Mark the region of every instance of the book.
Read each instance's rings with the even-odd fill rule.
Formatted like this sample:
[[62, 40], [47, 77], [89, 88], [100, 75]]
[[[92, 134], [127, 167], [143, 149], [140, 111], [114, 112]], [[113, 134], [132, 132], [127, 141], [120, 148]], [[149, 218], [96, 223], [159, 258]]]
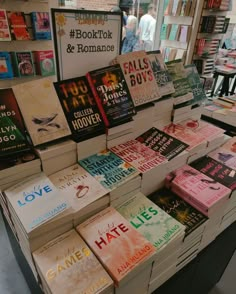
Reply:
[[195, 161], [190, 164], [190, 166], [211, 178], [225, 186], [232, 190], [236, 190], [236, 171], [210, 157], [206, 156], [205, 156]]
[[0, 41], [11, 41], [11, 37], [8, 21], [7, 14], [5, 9], [0, 9]]
[[189, 41], [190, 36], [191, 32], [191, 27], [187, 25], [180, 25], [178, 39], [179, 42], [184, 43], [188, 43]]
[[233, 137], [226, 141], [228, 142], [224, 143], [223, 148], [232, 152], [236, 153], [236, 138], [235, 136]]
[[30, 143], [28, 140], [26, 133], [26, 129], [24, 125], [23, 119], [21, 114], [15, 97], [13, 92], [11, 88], [4, 89], [0, 89], [0, 121], [1, 125], [0, 130], [0, 157], [5, 157], [16, 153], [25, 151], [30, 149]]
[[36, 74], [39, 75], [44, 76], [48, 76], [55, 75], [55, 68], [54, 55], [53, 50], [37, 50], [39, 51], [34, 51], [33, 53], [35, 64]]
[[86, 242], [94, 252], [114, 281], [118, 287], [126, 277], [126, 282], [128, 279], [128, 275], [131, 275], [137, 267], [143, 264], [150, 263], [156, 250], [154, 246], [136, 230], [132, 227], [126, 219], [112, 207], [108, 207], [99, 213], [90, 218], [76, 228]]
[[169, 40], [173, 41], [178, 39], [179, 34], [180, 30], [180, 26], [177, 24], [172, 24], [171, 27], [169, 35]]
[[218, 148], [209, 153], [208, 152], [208, 156], [233, 169], [236, 170], [236, 153], [224, 148], [225, 147], [222, 147]]
[[91, 250], [75, 230], [70, 230], [49, 242], [32, 253], [41, 278], [46, 284], [51, 293], [98, 293], [103, 293], [107, 288], [111, 288], [113, 284], [112, 280], [108, 274], [104, 269]]
[[183, 225], [185, 226], [185, 237], [186, 237], [196, 230], [200, 226], [207, 221], [207, 217], [184, 200], [170, 190], [165, 188], [163, 188], [155, 192], [149, 196], [149, 199]]
[[10, 29], [12, 39], [15, 40], [30, 40], [30, 36], [28, 28], [27, 28], [25, 16], [24, 12], [18, 11], [7, 11], [7, 15]]
[[108, 190], [112, 190], [116, 188], [131, 179], [137, 176], [139, 173], [135, 168], [128, 163], [123, 160], [112, 152], [108, 150], [104, 150], [104, 151], [90, 156], [84, 159], [79, 160], [79, 164], [86, 170], [101, 184]]
[[178, 236], [182, 234], [185, 230], [185, 226], [184, 226], [169, 215], [163, 210], [150, 200], [143, 194], [139, 192], [128, 200], [116, 208], [121, 215], [150, 242], [156, 249], [158, 254], [160, 252], [159, 250], [163, 249], [170, 243]]
[[135, 106], [137, 106], [145, 104], [158, 99], [161, 97], [159, 89], [147, 55], [145, 51], [135, 51], [137, 52], [132, 52], [125, 54], [117, 56], [114, 62], [118, 62], [120, 65], [122, 70], [132, 98]]
[[33, 60], [33, 56], [31, 51], [22, 51], [20, 52], [12, 52], [12, 63], [13, 67], [14, 75], [18, 77], [23, 77], [34, 76], [35, 74], [34, 64]]
[[174, 93], [175, 89], [170, 75], [168, 71], [163, 58], [159, 49], [155, 51], [151, 51], [147, 52], [149, 60], [150, 61], [153, 72], [160, 91], [160, 95], [163, 96], [169, 95], [173, 93]]
[[12, 87], [14, 93], [18, 104], [24, 119], [25, 124], [32, 140], [34, 146], [35, 146], [58, 139], [67, 136], [71, 134], [70, 129], [67, 122], [52, 82], [49, 78], [43, 78], [38, 80], [23, 83], [16, 85]]
[[81, 76], [83, 77], [79, 77], [56, 82], [54, 84], [57, 94], [71, 130], [73, 137], [77, 142], [85, 140], [86, 138], [90, 138], [105, 132], [105, 126], [91, 90], [88, 82], [85, 76]]
[[186, 149], [188, 146], [187, 144], [173, 137], [154, 127], [137, 137], [136, 140], [155, 151], [159, 152], [160, 154], [170, 160], [175, 157]]
[[135, 113], [134, 105], [127, 85], [124, 76], [119, 64], [114, 65], [88, 72], [86, 76], [97, 104], [104, 121], [106, 127], [110, 127], [121, 124], [125, 121], [130, 120]]
[[50, 21], [49, 12], [31, 12], [31, 21], [33, 32], [33, 36], [35, 40], [51, 40], [51, 34]]
[[9, 52], [3, 51], [1, 52], [0, 53], [0, 79], [14, 78], [13, 77], [13, 71], [12, 67], [11, 56]]
[[188, 165], [185, 165], [180, 168], [175, 170], [168, 175], [167, 175], [165, 184], [169, 188], [175, 193], [179, 196], [197, 209], [205, 215], [210, 216], [225, 203], [231, 194], [231, 190], [219, 183], [215, 181]]

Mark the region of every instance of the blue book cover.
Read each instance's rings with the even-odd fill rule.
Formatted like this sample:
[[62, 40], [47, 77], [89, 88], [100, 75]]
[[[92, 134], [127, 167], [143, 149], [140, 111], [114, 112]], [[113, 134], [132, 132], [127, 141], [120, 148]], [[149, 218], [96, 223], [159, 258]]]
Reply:
[[139, 173], [135, 168], [128, 163], [123, 160], [109, 150], [105, 150], [101, 152], [88, 157], [79, 161], [79, 164], [85, 169], [99, 182], [107, 189], [112, 190], [123, 184], [129, 180], [137, 176]]
[[52, 38], [51, 34], [50, 21], [49, 13], [47, 12], [32, 12], [31, 14], [31, 18], [33, 33], [35, 41], [36, 40], [51, 40]]
[[10, 53], [8, 52], [2, 51], [4, 52], [0, 52], [0, 79], [13, 78], [13, 71], [12, 66]]

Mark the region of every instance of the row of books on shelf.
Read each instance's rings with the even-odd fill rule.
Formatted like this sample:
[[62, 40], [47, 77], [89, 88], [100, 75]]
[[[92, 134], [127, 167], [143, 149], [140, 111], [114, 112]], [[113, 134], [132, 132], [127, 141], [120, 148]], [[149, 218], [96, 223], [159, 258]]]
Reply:
[[231, 10], [232, 6], [232, 1], [230, 0], [205, 0], [204, 4], [204, 8], [207, 9], [214, 10], [227, 11]]
[[206, 75], [213, 73], [213, 72], [215, 68], [215, 59], [213, 58], [195, 58], [193, 61], [197, 69], [199, 74]]
[[207, 16], [202, 16], [201, 19], [199, 26], [199, 33], [226, 33], [229, 22], [230, 19], [225, 16], [219, 15], [211, 15]]
[[[226, 228], [236, 220], [236, 169], [236, 139], [224, 135], [224, 130], [202, 121], [196, 122], [190, 120], [181, 126], [173, 126], [190, 143], [190, 137], [184, 129], [190, 127], [189, 133], [196, 133], [190, 145], [155, 128], [151, 128], [137, 138], [115, 146], [108, 150], [102, 150], [87, 157], [77, 158], [72, 164], [62, 159], [62, 154], [55, 155], [55, 160], [64, 162], [67, 166], [47, 176], [35, 164], [30, 167], [31, 178], [19, 172], [19, 164], [13, 167], [18, 176], [17, 184], [10, 183], [14, 176], [14, 172], [5, 177], [9, 187], [1, 188], [0, 201], [4, 213], [37, 280], [41, 285], [45, 293], [57, 293], [61, 288], [64, 292], [73, 291], [78, 287], [86, 293], [151, 293], [188, 263]], [[198, 153], [200, 159], [195, 161], [190, 154], [193, 149]]]
[[195, 45], [195, 50], [194, 54], [195, 54], [201, 57], [207, 57], [218, 53], [219, 48], [221, 39], [204, 38], [200, 38], [202, 39], [197, 39]]
[[189, 40], [191, 33], [191, 26], [186, 25], [172, 24], [162, 24], [161, 30], [161, 34], [160, 36], [161, 40], [179, 41], [179, 42], [183, 43], [187, 43]]
[[16, 40], [20, 41], [25, 40], [51, 40], [51, 32], [49, 12], [31, 12], [30, 14], [26, 14], [20, 11], [7, 11], [4, 9], [0, 9], [0, 41], [7, 41]]
[[193, 17], [196, 6], [197, 1], [195, 0], [165, 0], [164, 3], [164, 15], [167, 16], [188, 16]]
[[164, 61], [167, 62], [177, 59], [181, 59], [183, 63], [184, 63], [186, 56], [187, 52], [188, 51], [184, 49], [169, 47], [165, 47], [163, 46], [159, 49], [161, 50]]
[[0, 52], [0, 79], [10, 79], [16, 77], [30, 77], [36, 75], [44, 76], [48, 76], [55, 75], [55, 68], [54, 55], [53, 50], [40, 50], [36, 51], [22, 51], [10, 52], [4, 51]]

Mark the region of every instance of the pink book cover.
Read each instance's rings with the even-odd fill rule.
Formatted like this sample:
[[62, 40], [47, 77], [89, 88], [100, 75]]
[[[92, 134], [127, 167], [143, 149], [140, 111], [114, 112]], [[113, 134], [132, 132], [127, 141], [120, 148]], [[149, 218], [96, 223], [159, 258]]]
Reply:
[[[233, 169], [236, 170], [236, 152], [232, 152], [232, 151], [228, 149], [223, 146], [217, 149], [216, 149], [208, 154], [208, 156]], [[235, 148], [235, 145], [232, 147]]]
[[222, 146], [223, 148], [228, 150], [236, 154], [236, 136], [234, 137], [233, 137], [230, 139]]
[[121, 144], [111, 148], [111, 151], [124, 160], [136, 168], [142, 173], [148, 172], [150, 170], [160, 165], [161, 164], [166, 163], [168, 160], [158, 152], [154, 151], [150, 148], [146, 146], [135, 140], [131, 140], [123, 144]]
[[112, 207], [108, 207], [99, 213], [90, 218], [76, 228], [94, 252], [105, 268], [111, 276], [117, 285], [134, 269], [144, 262], [152, 262], [156, 250], [154, 246], [137, 231], [133, 228], [125, 218]]
[[184, 166], [174, 171], [167, 175], [165, 184], [175, 193], [206, 215], [209, 215], [209, 210], [213, 208], [217, 203], [227, 201], [228, 198], [231, 192], [231, 190], [219, 183], [198, 171], [188, 165], [184, 165]]
[[189, 145], [189, 147], [185, 150], [190, 150], [203, 143], [207, 144], [207, 142], [205, 138], [202, 134], [193, 132], [193, 131], [186, 127], [184, 125], [171, 123], [163, 128], [162, 130], [168, 134], [180, 140]]

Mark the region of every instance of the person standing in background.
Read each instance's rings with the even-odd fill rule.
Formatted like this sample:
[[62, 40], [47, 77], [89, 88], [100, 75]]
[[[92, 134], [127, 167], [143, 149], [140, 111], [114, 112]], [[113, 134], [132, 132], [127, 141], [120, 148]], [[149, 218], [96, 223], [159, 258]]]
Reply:
[[131, 15], [129, 15], [127, 20], [127, 24], [124, 29], [124, 37], [122, 47], [122, 54], [129, 52], [137, 51], [136, 48], [136, 47], [139, 43], [139, 38], [137, 30], [137, 19], [135, 16]]

